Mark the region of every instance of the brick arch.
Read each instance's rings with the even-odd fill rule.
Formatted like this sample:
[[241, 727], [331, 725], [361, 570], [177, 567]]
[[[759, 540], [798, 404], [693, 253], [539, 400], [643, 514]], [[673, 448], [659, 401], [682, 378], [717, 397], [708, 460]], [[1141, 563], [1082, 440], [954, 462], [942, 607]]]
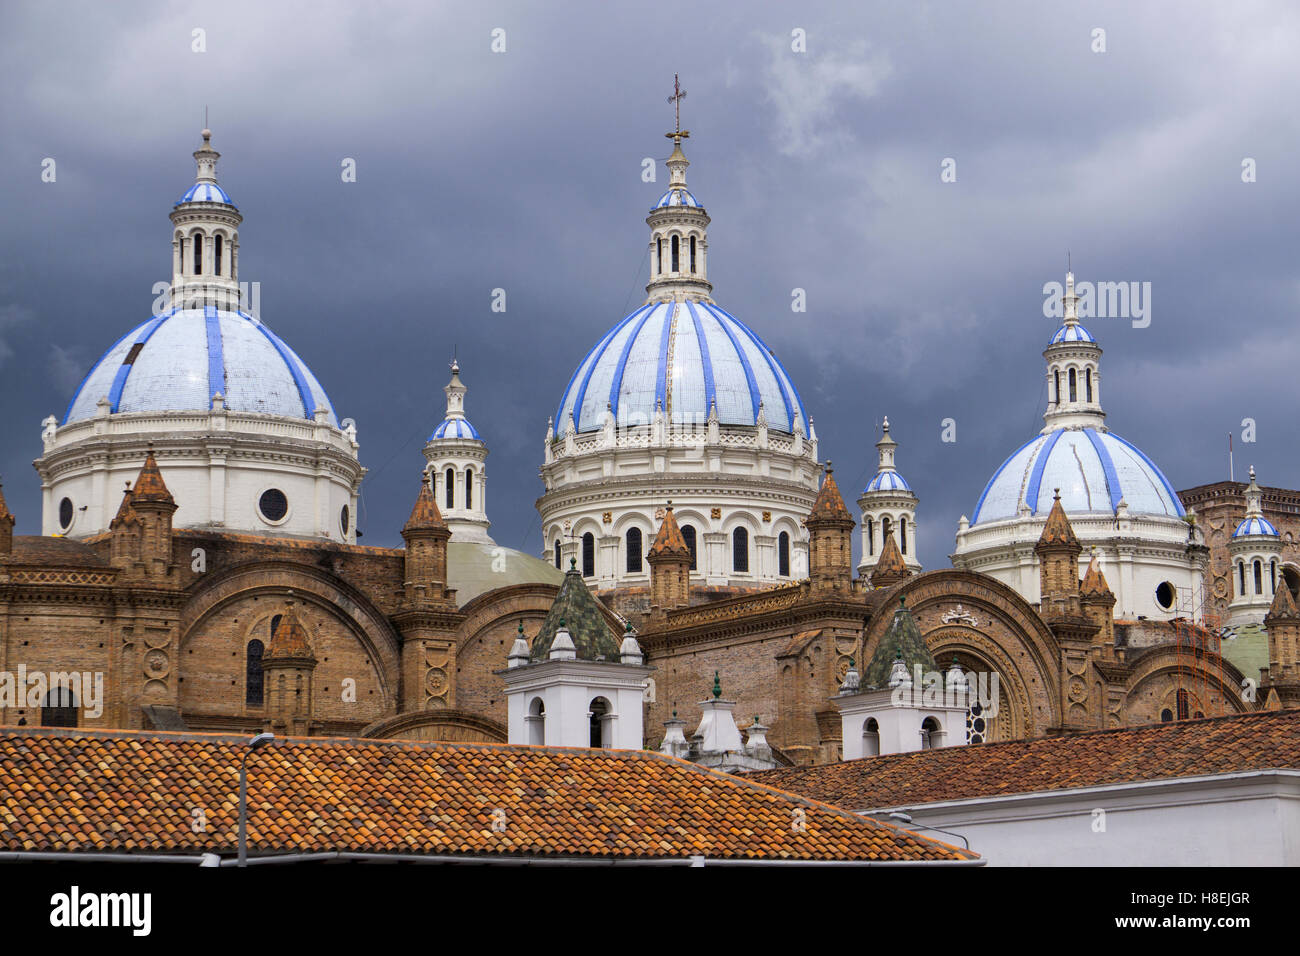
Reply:
[[464, 619], [456, 633], [456, 707], [502, 721], [506, 719], [504, 684], [496, 673], [507, 665], [506, 657], [517, 633], [518, 624], [522, 621], [529, 640], [535, 635], [560, 590], [557, 585], [542, 583], [527, 583], [498, 588], [475, 597], [461, 609]]
[[438, 709], [411, 712], [388, 717], [367, 726], [358, 735], [363, 738], [386, 739], [421, 740], [454, 743], [505, 743], [507, 739], [506, 727], [498, 721], [460, 710]]
[[291, 589], [294, 598], [317, 607], [345, 625], [372, 661], [383, 696], [383, 707], [390, 712], [397, 707], [400, 666], [400, 639], [388, 620], [363, 594], [323, 569], [286, 562], [254, 561], [211, 573], [190, 594], [179, 621], [179, 650], [183, 656], [187, 645], [207, 622], [234, 604], [255, 597], [283, 597]]
[[1195, 700], [1199, 700], [1207, 717], [1243, 713], [1259, 708], [1248, 703], [1241, 697], [1244, 675], [1231, 663], [1213, 654], [1197, 659], [1170, 644], [1149, 649], [1130, 662], [1132, 667], [1126, 689], [1124, 704], [1125, 724], [1129, 726], [1159, 721], [1160, 710], [1167, 705], [1177, 713], [1172, 703], [1177, 688], [1184, 686]]
[[[899, 598], [904, 597], [941, 671], [944, 667], [943, 655], [962, 654], [997, 670], [1004, 689], [1012, 730], [1020, 737], [1037, 736], [1060, 724], [1059, 648], [1054, 636], [1033, 608], [1013, 589], [986, 575], [955, 569], [941, 569], [913, 576], [888, 591], [863, 638], [863, 660], [868, 660], [889, 626]], [[955, 620], [945, 624], [939, 618], [958, 604], [977, 621]]]

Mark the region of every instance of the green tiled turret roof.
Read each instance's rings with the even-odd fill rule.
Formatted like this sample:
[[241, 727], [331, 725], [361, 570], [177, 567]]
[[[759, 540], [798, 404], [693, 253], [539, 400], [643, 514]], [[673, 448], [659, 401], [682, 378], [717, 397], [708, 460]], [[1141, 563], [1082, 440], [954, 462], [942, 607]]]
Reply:
[[615, 664], [620, 661], [620, 643], [607, 622], [596, 599], [592, 596], [581, 575], [572, 564], [546, 617], [531, 646], [531, 659], [535, 662], [547, 660], [556, 633], [563, 622], [573, 640], [577, 660], [594, 660], [600, 657]]
[[914, 669], [918, 664], [924, 674], [938, 669], [911, 614], [901, 597], [889, 628], [881, 639], [861, 681], [863, 687], [884, 688], [888, 686], [890, 673], [896, 659], [902, 658], [910, 674], [914, 673]]

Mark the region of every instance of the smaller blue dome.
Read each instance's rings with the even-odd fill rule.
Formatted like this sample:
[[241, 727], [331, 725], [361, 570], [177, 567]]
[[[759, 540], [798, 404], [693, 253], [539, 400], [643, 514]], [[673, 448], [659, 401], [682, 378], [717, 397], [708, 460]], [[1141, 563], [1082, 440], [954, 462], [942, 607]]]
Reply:
[[448, 418], [441, 423], [430, 436], [429, 441], [441, 439], [458, 439], [481, 440], [480, 435], [468, 420], [462, 418], [458, 419]]
[[1063, 325], [1052, 338], [1048, 345], [1079, 342], [1095, 343], [1095, 338], [1086, 328], [1078, 324], [1072, 325]]
[[688, 189], [679, 186], [671, 188], [663, 195], [654, 208], [678, 207], [703, 208], [702, 204], [698, 201]]
[[1268, 520], [1261, 517], [1248, 517], [1239, 524], [1233, 534], [1233, 538], [1256, 535], [1260, 535], [1278, 537], [1279, 533], [1276, 529]]
[[882, 470], [876, 474], [865, 488], [864, 493], [883, 491], [911, 491], [910, 486], [900, 474], [892, 470]]
[[218, 184], [202, 182], [193, 184], [186, 192], [174, 205], [178, 206], [189, 202], [206, 202], [226, 204], [236, 208], [231, 198]]

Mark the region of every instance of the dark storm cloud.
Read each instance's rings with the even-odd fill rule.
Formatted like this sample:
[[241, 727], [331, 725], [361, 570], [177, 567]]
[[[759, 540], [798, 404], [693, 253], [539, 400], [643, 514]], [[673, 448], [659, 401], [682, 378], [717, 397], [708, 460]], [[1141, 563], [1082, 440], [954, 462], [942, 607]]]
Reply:
[[[1179, 488], [1226, 477], [1226, 432], [1255, 417], [1260, 441], [1243, 452], [1267, 483], [1295, 487], [1295, 210], [1297, 11], [1282, 4], [832, 4], [437, 4], [7, 5], [0, 14], [0, 402], [7, 425], [0, 466], [21, 533], [39, 529], [39, 420], [60, 413], [88, 365], [151, 309], [153, 283], [169, 278], [169, 207], [191, 181], [204, 105], [210, 107], [222, 182], [242, 209], [241, 278], [260, 282], [262, 317], [296, 348], [361, 432], [366, 543], [397, 543], [424, 440], [441, 415], [448, 358], [457, 349], [469, 388], [468, 414], [491, 445], [489, 510], [498, 542], [537, 552], [537, 473], [546, 418], [586, 349], [645, 294], [645, 213], [663, 186], [640, 181], [642, 157], [666, 157], [672, 72], [683, 75], [691, 185], [712, 214], [710, 265], [718, 301], [760, 333], [788, 366], [851, 499], [874, 468], [875, 424], [890, 415], [903, 472], [921, 496], [922, 561], [946, 566], [955, 528], [1000, 460], [1042, 426], [1042, 348], [1053, 328], [1042, 312], [1042, 283], [1062, 279], [1068, 247], [1080, 279], [1151, 281], [1154, 303], [1151, 327], [1098, 319], [1109, 424], [1150, 454]], [[1258, 161], [1259, 182], [1241, 183], [1242, 158]], [[957, 183], [939, 183], [943, 158], [957, 160]], [[357, 160], [358, 182], [340, 182], [342, 158]], [[57, 160], [57, 183], [39, 181], [43, 158]], [[490, 53], [490, 31], [506, 30], [507, 53]], [[940, 442], [941, 420], [956, 419], [958, 442]], [[790, 52], [793, 28], [807, 31], [807, 54]], [[506, 289], [508, 312], [490, 311], [492, 289]], [[790, 311], [793, 288], [806, 289], [808, 312]], [[1106, 29], [1107, 53], [1091, 52], [1091, 30]], [[205, 29], [207, 53], [191, 52], [193, 29]]]

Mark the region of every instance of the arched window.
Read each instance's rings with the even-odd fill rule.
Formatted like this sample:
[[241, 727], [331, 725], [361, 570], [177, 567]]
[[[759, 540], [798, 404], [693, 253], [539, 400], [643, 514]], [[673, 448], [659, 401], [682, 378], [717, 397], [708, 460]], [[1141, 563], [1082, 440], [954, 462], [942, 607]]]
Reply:
[[661, 275], [664, 271], [664, 263], [663, 240], [664, 239], [660, 238], [657, 241], [657, 270]]
[[454, 495], [455, 473], [454, 469], [448, 467], [445, 473], [445, 506], [449, 509], [454, 508]]
[[1176, 694], [1177, 719], [1181, 720], [1188, 719], [1190, 712], [1188, 692], [1184, 689], [1179, 689]]
[[891, 520], [888, 516], [881, 519], [881, 528], [882, 548], [883, 548], [885, 539], [890, 535], [891, 529]]
[[[262, 706], [264, 702], [264, 675], [262, 662], [265, 645], [258, 639], [253, 639], [248, 643], [246, 657], [246, 706]], [[279, 620], [278, 615], [272, 622], [272, 635]]]
[[1274, 595], [1276, 593], [1277, 581], [1277, 562], [1275, 558], [1270, 561], [1270, 595]]
[[937, 720], [933, 717], [928, 717], [923, 720], [921, 727], [921, 750], [936, 749], [940, 741], [940, 726]]
[[561, 569], [561, 541], [557, 538], [554, 543], [554, 564], [557, 569]]
[[1086, 401], [1091, 403], [1093, 399], [1092, 384], [1092, 378], [1091, 369], [1087, 369], [1085, 372], [1085, 387]]
[[465, 474], [465, 490], [464, 497], [466, 509], [473, 509], [473, 470], [467, 468]]
[[788, 533], [783, 531], [778, 538], [778, 572], [779, 576], [786, 577], [790, 576], [790, 537]]
[[539, 697], [534, 699], [530, 702], [528, 715], [525, 719], [528, 729], [528, 743], [534, 745], [543, 745], [545, 741], [545, 709], [543, 700]]
[[61, 684], [48, 690], [44, 697], [41, 712], [41, 725], [47, 727], [78, 727], [78, 707], [75, 693], [70, 687]]
[[1077, 401], [1077, 381], [1076, 370], [1071, 367], [1068, 372], [1069, 401], [1073, 403]]
[[691, 525], [683, 525], [681, 528], [682, 534], [690, 554], [690, 570], [697, 570], [696, 532], [696, 529]]
[[1244, 562], [1238, 561], [1238, 597], [1246, 596], [1245, 566]]
[[592, 699], [589, 706], [590, 720], [590, 746], [594, 748], [607, 748], [612, 747], [612, 721], [610, 717], [610, 704], [604, 697]]
[[1161, 711], [1160, 718], [1161, 722], [1171, 722], [1173, 719], [1173, 712], [1167, 708]]
[[196, 234], [193, 238], [193, 274], [198, 275], [202, 274], [202, 253], [203, 239], [201, 234]]
[[865, 534], [867, 551], [868, 555], [874, 555], [874, 521], [870, 518], [865, 518]]
[[692, 236], [689, 243], [690, 249], [690, 273], [696, 273], [696, 237]]
[[748, 532], [746, 528], [738, 527], [733, 532], [733, 572], [748, 573], [749, 568]]
[[1054, 389], [1055, 403], [1059, 405], [1061, 401], [1061, 386], [1059, 370], [1054, 370], [1054, 377], [1055, 387]]
[[863, 737], [863, 756], [877, 756], [880, 752], [879, 722], [874, 718], [868, 718], [864, 724]]
[[222, 263], [223, 237], [217, 234], [214, 241], [214, 275], [222, 275]]
[[679, 237], [673, 236], [671, 239], [671, 270], [674, 274], [679, 271]]
[[582, 540], [582, 575], [587, 578], [595, 576], [595, 554], [594, 535], [589, 532], [583, 535]]
[[902, 554], [907, 554], [907, 521], [906, 517], [900, 517], [899, 524], [900, 550]]
[[1262, 562], [1258, 559], [1254, 559], [1253, 564], [1254, 592], [1257, 595], [1262, 594]]
[[643, 559], [642, 550], [642, 531], [638, 528], [630, 528], [626, 535], [626, 569], [628, 573], [638, 573], [642, 571], [642, 563]]

